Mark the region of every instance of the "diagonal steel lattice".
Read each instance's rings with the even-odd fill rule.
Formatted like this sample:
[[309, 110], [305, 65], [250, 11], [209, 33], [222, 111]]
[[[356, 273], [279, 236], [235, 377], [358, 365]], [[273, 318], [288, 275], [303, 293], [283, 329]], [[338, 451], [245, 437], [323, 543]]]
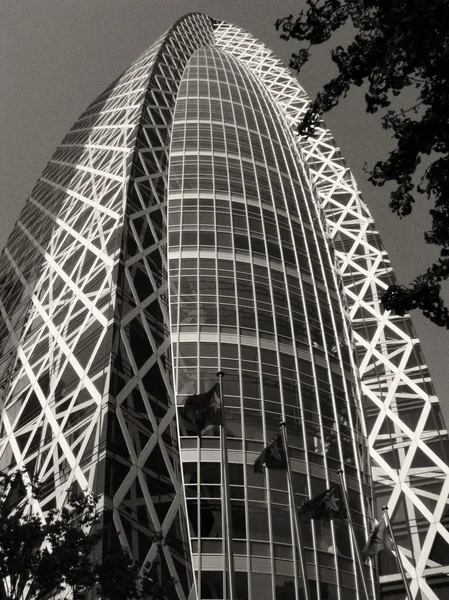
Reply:
[[0, 263], [2, 351], [0, 369], [2, 393], [1, 405], [0, 470], [24, 469], [42, 482], [42, 497], [33, 509], [42, 512], [63, 506], [69, 490], [91, 488], [101, 496], [106, 549], [118, 540], [145, 567], [157, 568], [160, 577], [175, 580], [179, 599], [186, 598], [193, 583], [181, 503], [181, 494], [168, 328], [166, 261], [166, 178], [172, 114], [179, 83], [185, 65], [195, 48], [212, 43], [211, 19], [202, 15], [189, 15], [182, 19], [90, 105], [61, 143], [38, 182], [9, 239]]
[[[249, 34], [229, 24], [213, 24], [205, 15], [187, 15], [157, 41], [84, 112], [58, 148], [31, 195], [0, 259], [0, 378], [0, 470], [22, 468], [42, 481], [43, 496], [33, 507], [41, 513], [64, 504], [69, 490], [91, 488], [101, 494], [106, 531], [105, 549], [117, 539], [142, 563], [176, 580], [179, 598], [187, 598], [193, 582], [183, 507], [173, 395], [167, 303], [166, 248], [166, 176], [173, 109], [183, 68], [196, 48], [214, 44], [246, 65], [262, 81], [293, 133], [309, 101], [302, 89], [268, 49]], [[442, 446], [448, 441], [437, 401], [410, 319], [385, 313], [378, 298], [394, 277], [370, 215], [329, 132], [323, 126], [312, 140], [297, 140], [298, 152], [308, 167], [333, 243], [349, 309], [364, 394], [377, 498], [389, 506], [414, 598], [438, 599], [431, 587], [432, 578], [448, 574], [449, 536], [445, 526], [449, 488], [449, 469]], [[398, 573], [381, 565], [382, 582], [386, 590], [399, 581]]]
[[[316, 191], [319, 204], [326, 218], [328, 235], [335, 248], [337, 268], [342, 278], [352, 326], [362, 386], [378, 512], [382, 515], [381, 506], [388, 505], [400, 547], [401, 556], [407, 572], [413, 597], [439, 600], [429, 581], [449, 575], [449, 510], [449, 469], [447, 457], [448, 439], [439, 404], [409, 315], [401, 317], [384, 310], [380, 298], [384, 290], [395, 281], [391, 265], [367, 206], [363, 203], [355, 181], [329, 131], [322, 125], [313, 138], [299, 139], [296, 133], [296, 128], [309, 103], [306, 93], [270, 50], [248, 33], [230, 24], [220, 23], [215, 32], [217, 46], [241, 60], [263, 82], [287, 121], [296, 140], [298, 151], [307, 166]], [[400, 577], [393, 565], [381, 563], [381, 590], [395, 589], [394, 584], [400, 582]]]

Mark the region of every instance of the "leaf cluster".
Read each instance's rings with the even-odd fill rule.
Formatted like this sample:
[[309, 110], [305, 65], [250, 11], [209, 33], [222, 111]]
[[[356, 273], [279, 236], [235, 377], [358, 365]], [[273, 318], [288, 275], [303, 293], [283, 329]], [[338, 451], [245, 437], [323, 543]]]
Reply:
[[[32, 501], [39, 498], [39, 485], [35, 482], [27, 487], [31, 492], [28, 496], [23, 480], [25, 473], [19, 471], [11, 476], [0, 472], [0, 588], [3, 581], [3, 600], [18, 600], [23, 597], [25, 591], [35, 600], [49, 600], [66, 588], [71, 589], [74, 600], [84, 600], [87, 596], [111, 600], [175, 600], [177, 596], [174, 579], [154, 581], [147, 570], [140, 574], [139, 567], [121, 547], [111, 550], [98, 562], [92, 561], [92, 552], [103, 536], [98, 527], [99, 515], [96, 508], [97, 499], [93, 493], [87, 491], [79, 494], [72, 494], [62, 509], [49, 511], [44, 518], [32, 512]], [[94, 526], [98, 529], [97, 533], [91, 533]], [[164, 544], [161, 537], [159, 548]]]
[[30, 594], [37, 600], [46, 598], [57, 593], [66, 587], [89, 589], [96, 581], [96, 572], [89, 558], [99, 536], [89, 534], [91, 528], [98, 520], [96, 506], [97, 498], [91, 493], [73, 494], [66, 505], [59, 511], [53, 510], [48, 513], [45, 519], [31, 511], [31, 501], [39, 497], [39, 485], [33, 483], [31, 496], [27, 497], [23, 479], [24, 473], [18, 472], [13, 475], [0, 474], [0, 579], [9, 584], [5, 586], [5, 600], [17, 600], [28, 588]]
[[[307, 7], [296, 18], [292, 15], [278, 20], [276, 26], [284, 40], [296, 40], [307, 45], [292, 55], [290, 66], [298, 72], [309, 58], [312, 46], [328, 41], [344, 24], [351, 24], [355, 34], [346, 47], [336, 46], [330, 55], [339, 73], [325, 84], [309, 108], [299, 129], [301, 135], [313, 135], [321, 115], [335, 107], [353, 86], [367, 85], [365, 97], [367, 112], [374, 113], [382, 109], [382, 127], [391, 132], [396, 145], [386, 158], [376, 163], [370, 173], [370, 182], [379, 187], [390, 181], [394, 183], [389, 206], [400, 217], [409, 216], [418, 197], [427, 197], [432, 203], [431, 214], [431, 229], [424, 234], [426, 242], [440, 247], [440, 257], [410, 285], [406, 302], [404, 287], [401, 292], [388, 290], [383, 300], [391, 309], [401, 311], [406, 303], [411, 308], [420, 308], [429, 319], [438, 325], [449, 328], [448, 312], [441, 297], [441, 282], [449, 277], [449, 33], [449, 2], [445, 0], [314, 0], [306, 0]], [[416, 170], [423, 161], [426, 168], [423, 176], [417, 181]], [[395, 108], [397, 95], [403, 108]]]

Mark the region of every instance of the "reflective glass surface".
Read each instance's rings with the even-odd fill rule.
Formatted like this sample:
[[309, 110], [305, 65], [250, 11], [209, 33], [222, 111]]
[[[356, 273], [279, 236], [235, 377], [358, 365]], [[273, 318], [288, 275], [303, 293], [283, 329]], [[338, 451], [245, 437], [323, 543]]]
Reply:
[[[292, 510], [284, 472], [253, 473], [253, 462], [268, 441], [277, 433], [280, 420], [287, 421], [297, 507], [338, 480], [337, 469], [344, 464], [351, 507], [360, 544], [364, 538], [363, 525], [371, 494], [367, 448], [361, 421], [359, 396], [346, 317], [332, 263], [332, 252], [299, 159], [284, 128], [283, 121], [266, 91], [238, 61], [212, 49], [200, 49], [192, 56], [183, 75], [176, 103], [170, 153], [168, 202], [170, 311], [174, 374], [178, 408], [189, 394], [207, 391], [215, 382], [218, 369], [224, 371], [223, 392], [231, 474], [231, 505], [236, 572], [250, 571], [250, 577], [239, 584], [251, 598], [264, 575], [271, 597], [285, 598], [298, 576], [292, 534]], [[221, 590], [209, 586], [210, 571], [223, 566], [223, 483], [218, 426], [205, 429], [200, 445], [194, 429], [178, 410], [183, 476], [195, 564], [204, 598], [221, 597]], [[321, 597], [338, 598], [337, 585], [344, 593], [355, 592], [355, 570], [347, 522], [337, 521], [330, 524], [302, 524], [302, 534], [310, 580]]]

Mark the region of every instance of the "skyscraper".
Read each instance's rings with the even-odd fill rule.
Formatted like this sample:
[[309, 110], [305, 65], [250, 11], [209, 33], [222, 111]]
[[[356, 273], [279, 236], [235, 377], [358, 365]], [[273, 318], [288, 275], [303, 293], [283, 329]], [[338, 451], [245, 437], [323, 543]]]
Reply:
[[[294, 132], [308, 101], [296, 81], [261, 43], [238, 28], [195, 13], [182, 19], [87, 108], [60, 145], [32, 193], [7, 244], [0, 263], [2, 328], [0, 469], [24, 467], [43, 481], [42, 510], [62, 505], [71, 486], [94, 488], [103, 498], [106, 548], [116, 537], [139, 560], [176, 579], [179, 597], [222, 598], [224, 593], [221, 442], [211, 426], [199, 440], [180, 410], [187, 396], [210, 388], [219, 369], [227, 373], [223, 381], [229, 461], [237, 598], [293, 598], [298, 569], [291, 531], [292, 514], [284, 473], [253, 474], [252, 464], [283, 418], [287, 420], [298, 505], [337, 480], [336, 472], [342, 462], [360, 546], [381, 506], [388, 503], [414, 597], [439, 598], [445, 587], [449, 536], [444, 522], [449, 485], [446, 455], [447, 434], [410, 319], [384, 313], [378, 297], [392, 279], [391, 269], [369, 214], [329, 133], [323, 127], [314, 139], [299, 140]], [[346, 522], [318, 523], [302, 526], [308, 574], [322, 598], [364, 598]], [[405, 597], [394, 560], [387, 554], [379, 564], [384, 598]], [[364, 574], [374, 594], [375, 573], [369, 564]], [[371, 470], [378, 507], [372, 509]]]

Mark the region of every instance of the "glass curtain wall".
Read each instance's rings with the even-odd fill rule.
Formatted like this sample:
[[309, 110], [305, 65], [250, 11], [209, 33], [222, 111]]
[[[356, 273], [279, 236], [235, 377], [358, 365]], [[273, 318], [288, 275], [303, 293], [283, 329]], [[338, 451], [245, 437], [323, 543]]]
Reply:
[[[298, 576], [292, 534], [292, 515], [284, 472], [253, 473], [253, 462], [268, 441], [277, 433], [280, 420], [287, 420], [297, 506], [338, 481], [337, 469], [344, 463], [349, 498], [360, 546], [365, 542], [364, 524], [367, 514], [371, 515], [368, 453], [364, 435], [350, 341], [333, 268], [331, 250], [300, 164], [277, 110], [260, 84], [237, 60], [213, 48], [196, 50], [184, 71], [176, 103], [170, 152], [168, 205], [170, 308], [174, 376], [178, 408], [189, 394], [207, 391], [215, 382], [218, 369], [224, 371], [224, 400], [229, 451], [230, 481], [237, 597], [266, 599], [294, 597], [294, 579]], [[200, 439], [178, 411], [185, 495], [199, 595], [203, 600], [223, 597], [223, 497], [219, 430], [210, 426]], [[342, 521], [301, 525], [308, 571], [316, 597], [348, 600], [364, 596], [356, 572], [348, 525]], [[370, 568], [366, 565], [365, 578], [372, 580]]]

